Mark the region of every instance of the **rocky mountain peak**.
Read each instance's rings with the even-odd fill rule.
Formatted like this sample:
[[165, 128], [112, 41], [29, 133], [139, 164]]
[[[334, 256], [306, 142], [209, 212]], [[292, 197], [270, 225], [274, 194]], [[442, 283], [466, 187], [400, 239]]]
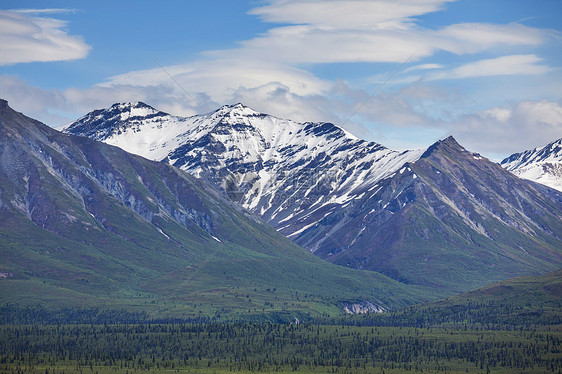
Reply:
[[232, 122], [241, 121], [245, 118], [261, 116], [266, 116], [240, 103], [237, 103], [232, 105], [225, 105], [220, 108], [211, 114], [211, 118], [221, 118], [230, 123]]
[[77, 121], [67, 126], [63, 126], [60, 130], [70, 134], [89, 137], [99, 141], [103, 141], [117, 134], [123, 133], [126, 129], [131, 128], [136, 132], [147, 121], [162, 121], [169, 117], [169, 114], [155, 109], [144, 103], [140, 102], [131, 102], [117, 103], [106, 109], [99, 109], [91, 112], [82, 117]]
[[139, 101], [137, 102], [131, 102], [117, 103], [112, 106], [106, 111], [110, 113], [120, 114], [121, 120], [137, 117], [146, 117], [157, 114], [160, 115], [168, 115], [168, 113], [162, 112], [157, 110], [151, 106], [144, 103], [144, 102]]
[[420, 158], [426, 158], [432, 156], [436, 151], [455, 152], [466, 152], [466, 149], [459, 144], [453, 136], [450, 136], [442, 140], [437, 141], [426, 150]]

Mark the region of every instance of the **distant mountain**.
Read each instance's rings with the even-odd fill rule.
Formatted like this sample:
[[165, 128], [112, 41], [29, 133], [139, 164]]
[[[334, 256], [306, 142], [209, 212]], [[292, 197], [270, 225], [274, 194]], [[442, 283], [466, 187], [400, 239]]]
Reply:
[[240, 104], [225, 106], [209, 114], [185, 118], [168, 115], [141, 103], [127, 103], [90, 113], [63, 129], [68, 133], [92, 137], [155, 160], [171, 163], [223, 189], [231, 198], [263, 218], [279, 231], [315, 254], [332, 262], [354, 268], [379, 271], [403, 282], [426, 285], [449, 291], [464, 291], [517, 275], [538, 274], [557, 269], [562, 263], [562, 194], [522, 180], [479, 155], [467, 151], [452, 138], [436, 143], [427, 150], [396, 152], [376, 143], [358, 139], [337, 126], [329, 123], [298, 123], [259, 113]]
[[562, 192], [562, 138], [542, 147], [514, 154], [501, 161], [501, 165], [507, 170], [522, 178], [537, 182], [558, 190]]
[[70, 307], [95, 307], [148, 311], [152, 317], [177, 316], [190, 317], [226, 315], [283, 314], [292, 319], [300, 313], [321, 314], [341, 314], [348, 303], [368, 303], [383, 309], [391, 309], [433, 297], [425, 289], [403, 285], [380, 274], [346, 269], [326, 262], [303, 250], [267, 225], [225, 198], [205, 183], [167, 164], [154, 162], [91, 139], [63, 134], [12, 110], [5, 100], [0, 100], [0, 304], [41, 305], [51, 308]]

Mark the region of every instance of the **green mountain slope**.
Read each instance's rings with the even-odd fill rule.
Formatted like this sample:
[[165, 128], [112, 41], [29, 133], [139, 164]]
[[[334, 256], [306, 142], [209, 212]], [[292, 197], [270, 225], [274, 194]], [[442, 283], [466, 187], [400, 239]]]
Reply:
[[368, 302], [390, 309], [441, 296], [419, 287], [407, 286], [377, 273], [346, 269], [323, 261], [303, 250], [265, 224], [229, 202], [211, 188], [176, 168], [147, 160], [93, 140], [62, 134], [9, 108], [6, 101], [0, 101], [0, 304], [15, 303], [22, 306], [40, 304], [51, 309], [65, 307], [123, 309], [148, 312], [152, 317], [230, 316], [274, 313], [308, 313], [313, 315], [342, 313], [343, 306], [350, 302]]
[[390, 326], [431, 327], [449, 327], [465, 329], [494, 329], [501, 330], [540, 329], [559, 328], [562, 323], [562, 269], [547, 274], [538, 276], [517, 277], [500, 282], [469, 292], [453, 296], [443, 300], [410, 307], [396, 312], [383, 315], [359, 316], [351, 320], [359, 324]]

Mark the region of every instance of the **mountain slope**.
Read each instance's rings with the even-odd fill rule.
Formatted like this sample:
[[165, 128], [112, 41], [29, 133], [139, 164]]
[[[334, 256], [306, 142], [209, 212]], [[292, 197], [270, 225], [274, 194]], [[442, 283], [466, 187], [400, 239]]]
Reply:
[[431, 146], [417, 162], [407, 164], [396, 174], [379, 182], [379, 186], [359, 200], [345, 212], [334, 212], [301, 234], [296, 241], [306, 247], [316, 246], [318, 255], [333, 262], [353, 267], [380, 271], [403, 281], [419, 284], [429, 284], [458, 290], [474, 288], [515, 275], [537, 274], [558, 269], [562, 263], [562, 195], [545, 187], [531, 184], [508, 173], [498, 165], [465, 150], [452, 137]]
[[223, 107], [213, 113], [189, 118], [174, 117], [157, 111], [142, 103], [120, 104], [88, 114], [66, 128], [65, 132], [97, 138], [154, 159], [171, 163], [223, 189], [233, 199], [263, 218], [276, 229], [318, 256], [338, 264], [361, 269], [376, 270], [404, 282], [427, 285], [449, 292], [465, 291], [517, 275], [538, 274], [557, 269], [562, 263], [562, 196], [555, 191], [521, 180], [484, 158], [466, 151], [452, 138], [436, 143], [425, 151], [395, 152], [375, 143], [359, 140], [335, 125], [324, 123], [297, 123], [258, 113], [240, 104]]
[[501, 165], [507, 170], [522, 178], [537, 182], [558, 190], [562, 192], [562, 138], [542, 147], [514, 154], [501, 161]]
[[452, 296], [443, 300], [414, 306], [392, 313], [358, 316], [354, 318], [357, 324], [391, 326], [405, 326], [422, 328], [437, 327], [464, 329], [505, 330], [544, 330], [559, 326], [562, 319], [562, 269], [544, 275], [513, 278], [462, 294]]
[[379, 274], [344, 269], [318, 259], [216, 193], [205, 184], [169, 165], [153, 162], [90, 139], [62, 134], [9, 108], [6, 101], [1, 100], [0, 109], [0, 302], [33, 305], [85, 307], [98, 306], [148, 311], [154, 316], [170, 315], [181, 316], [256, 314], [265, 312], [340, 313], [347, 302], [367, 301], [385, 308], [394, 308], [430, 297], [426, 290], [405, 286]]
[[511, 279], [463, 294], [454, 296], [441, 301], [429, 303], [423, 306], [412, 308], [413, 314], [425, 314], [429, 316], [426, 326], [431, 325], [453, 326], [458, 325], [480, 326], [485, 328], [508, 329], [535, 328], [542, 326], [559, 325], [562, 318], [562, 269], [542, 276], [520, 277]]

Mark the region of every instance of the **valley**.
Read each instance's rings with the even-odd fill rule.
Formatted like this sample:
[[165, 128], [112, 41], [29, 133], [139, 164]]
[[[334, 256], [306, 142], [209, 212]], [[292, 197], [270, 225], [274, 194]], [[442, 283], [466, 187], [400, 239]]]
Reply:
[[445, 0], [280, 0], [138, 1], [3, 0], [0, 11], [0, 374], [225, 374], [230, 373], [391, 374], [562, 374], [562, 2]]
[[[396, 152], [355, 138], [330, 124], [294, 124], [297, 135], [314, 139], [315, 147], [336, 147], [335, 155], [306, 156], [310, 139], [303, 142], [292, 165], [275, 166], [272, 160], [255, 159], [241, 167], [234, 157], [237, 146], [222, 147], [211, 135], [194, 154], [225, 156], [222, 160], [178, 158], [188, 162], [179, 170], [169, 162], [174, 150], [157, 163], [93, 139], [61, 133], [14, 111], [3, 100], [0, 104], [0, 277], [0, 370], [9, 373], [165, 373], [170, 372], [215, 373], [238, 372], [373, 373], [443, 372], [454, 373], [558, 372], [562, 367], [560, 355], [562, 296], [560, 265], [560, 195], [556, 190], [517, 178], [498, 165], [461, 147], [451, 136], [422, 151]], [[109, 125], [118, 134], [140, 134], [145, 120], [166, 115], [141, 107], [138, 127]], [[228, 134], [248, 118], [230, 118], [211, 130]], [[99, 121], [90, 135], [110, 132], [105, 121]], [[364, 159], [350, 160], [354, 148]], [[272, 185], [285, 190], [280, 199]], [[251, 111], [250, 118], [267, 118]], [[259, 205], [262, 218], [254, 216]], [[296, 174], [281, 172], [286, 167]], [[509, 279], [514, 274], [527, 277]]]

